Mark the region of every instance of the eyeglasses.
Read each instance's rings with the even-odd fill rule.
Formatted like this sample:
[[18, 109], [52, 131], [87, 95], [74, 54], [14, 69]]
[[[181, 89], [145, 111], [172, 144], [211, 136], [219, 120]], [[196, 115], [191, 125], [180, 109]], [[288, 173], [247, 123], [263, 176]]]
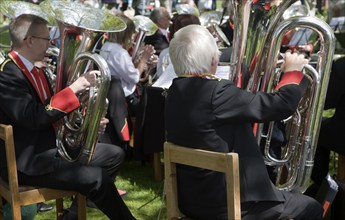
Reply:
[[[36, 36], [31, 36], [31, 37], [45, 40], [50, 41], [51, 41], [51, 38], [48, 38]], [[26, 40], [28, 38], [26, 37], [22, 40]]]

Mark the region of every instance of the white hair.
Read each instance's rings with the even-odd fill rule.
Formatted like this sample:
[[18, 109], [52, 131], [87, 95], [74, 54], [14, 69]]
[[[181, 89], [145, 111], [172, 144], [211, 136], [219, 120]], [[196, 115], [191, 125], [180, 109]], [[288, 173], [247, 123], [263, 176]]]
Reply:
[[186, 74], [200, 74], [209, 73], [211, 67], [212, 59], [218, 63], [220, 53], [217, 46], [216, 41], [209, 31], [204, 27], [200, 25], [188, 25], [175, 33], [174, 36], [169, 45], [169, 51], [172, 64], [177, 75], [178, 76]]

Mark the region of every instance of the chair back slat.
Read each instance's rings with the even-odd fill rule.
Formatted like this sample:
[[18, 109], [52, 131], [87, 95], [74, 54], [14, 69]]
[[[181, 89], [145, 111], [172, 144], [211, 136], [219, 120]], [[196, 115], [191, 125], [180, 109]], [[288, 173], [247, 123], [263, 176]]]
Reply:
[[190, 148], [174, 144], [170, 142], [165, 142], [164, 147], [165, 180], [166, 182], [167, 210], [168, 219], [170, 220], [179, 218], [181, 214], [178, 209], [178, 205], [176, 173], [176, 164], [181, 164], [201, 168], [225, 173], [226, 176], [227, 192], [228, 220], [241, 220], [240, 199], [239, 167], [238, 154], [236, 153], [228, 153], [214, 152], [205, 150]]

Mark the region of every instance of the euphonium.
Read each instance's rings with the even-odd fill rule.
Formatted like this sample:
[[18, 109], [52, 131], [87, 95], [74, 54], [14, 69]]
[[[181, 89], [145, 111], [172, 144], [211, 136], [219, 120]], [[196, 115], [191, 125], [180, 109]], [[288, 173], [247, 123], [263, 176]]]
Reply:
[[[318, 37], [320, 48], [315, 65], [306, 65], [303, 72], [309, 80], [310, 84], [297, 109], [296, 113], [282, 122], [272, 122], [265, 125], [268, 131], [264, 134], [264, 124], [254, 125], [253, 130], [259, 143], [264, 145], [263, 155], [266, 164], [277, 170], [277, 175], [274, 181], [278, 189], [285, 190], [296, 190], [303, 192], [310, 177], [320, 128], [323, 108], [328, 84], [329, 76], [335, 45], [335, 39], [332, 29], [322, 20], [312, 16], [296, 16], [283, 20], [282, 15], [295, 1], [267, 1], [263, 4], [258, 3], [253, 4], [251, 0], [230, 0], [230, 9], [234, 24], [234, 39], [230, 65], [230, 80], [234, 81], [238, 87], [254, 92], [272, 92], [280, 77], [280, 71], [278, 58], [284, 35], [289, 31], [299, 28], [311, 29]], [[271, 154], [271, 140], [274, 123], [282, 123], [287, 141], [281, 147], [281, 156], [277, 158]]]
[[136, 63], [140, 60], [142, 49], [144, 45], [144, 40], [146, 36], [150, 36], [154, 34], [158, 29], [158, 27], [152, 20], [147, 17], [141, 15], [137, 15], [133, 17], [133, 22], [135, 26], [137, 34], [136, 40], [134, 43], [134, 49], [132, 53], [132, 59], [133, 63]]
[[[144, 40], [146, 36], [150, 36], [154, 34], [158, 30], [158, 26], [150, 19], [147, 17], [141, 15], [137, 15], [133, 17], [133, 21], [135, 25], [137, 34], [137, 37], [134, 45], [134, 49], [132, 53], [132, 60], [134, 64], [136, 64], [140, 61], [144, 46]], [[150, 64], [151, 60], [149, 60], [148, 63], [150, 65], [148, 70], [147, 69], [145, 75], [150, 75], [151, 72], [154, 67], [154, 66]]]
[[106, 114], [107, 102], [106, 98], [110, 82], [110, 71], [106, 62], [100, 55], [94, 52], [96, 48], [97, 44], [104, 33], [121, 31], [126, 28], [125, 23], [119, 18], [100, 9], [92, 8], [71, 2], [61, 1], [44, 1], [40, 6], [46, 10], [51, 10], [54, 15], [59, 27], [60, 35], [60, 51], [57, 69], [55, 88], [57, 92], [70, 85], [80, 76], [91, 69], [97, 69], [101, 72], [97, 79], [96, 87], [90, 87], [88, 91], [82, 93], [77, 95], [80, 102], [80, 107], [64, 117], [63, 122], [58, 125], [57, 130], [57, 143], [58, 151], [62, 157], [69, 161], [79, 161], [83, 163], [89, 163], [92, 159], [95, 148], [98, 138], [98, 131], [101, 118]]

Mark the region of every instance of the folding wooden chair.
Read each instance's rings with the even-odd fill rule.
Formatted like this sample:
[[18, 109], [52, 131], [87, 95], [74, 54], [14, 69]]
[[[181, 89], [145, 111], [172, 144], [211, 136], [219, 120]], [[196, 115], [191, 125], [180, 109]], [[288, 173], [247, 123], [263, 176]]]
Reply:
[[227, 192], [228, 220], [241, 220], [240, 199], [240, 193], [239, 172], [238, 157], [237, 153], [222, 153], [203, 150], [184, 147], [165, 141], [164, 146], [165, 183], [168, 220], [173, 220], [180, 219], [182, 216], [178, 208], [176, 173], [176, 164], [181, 164], [225, 173], [226, 176]]
[[[77, 192], [61, 190], [46, 188], [40, 188], [32, 186], [18, 186], [17, 170], [15, 153], [13, 135], [12, 126], [8, 125], [0, 124], [0, 139], [4, 141], [6, 150], [6, 154], [8, 171], [8, 183], [2, 179], [0, 179], [0, 196], [6, 200], [7, 202], [11, 204], [12, 212], [12, 219], [21, 220], [21, 206], [24, 206], [37, 203], [46, 201], [56, 199], [56, 213], [57, 219], [62, 219], [63, 211], [63, 197], [70, 197], [76, 194], [78, 202], [78, 220], [86, 220], [86, 198], [82, 195]], [[0, 199], [0, 214], [0, 219], [3, 219], [3, 206], [2, 199]]]

